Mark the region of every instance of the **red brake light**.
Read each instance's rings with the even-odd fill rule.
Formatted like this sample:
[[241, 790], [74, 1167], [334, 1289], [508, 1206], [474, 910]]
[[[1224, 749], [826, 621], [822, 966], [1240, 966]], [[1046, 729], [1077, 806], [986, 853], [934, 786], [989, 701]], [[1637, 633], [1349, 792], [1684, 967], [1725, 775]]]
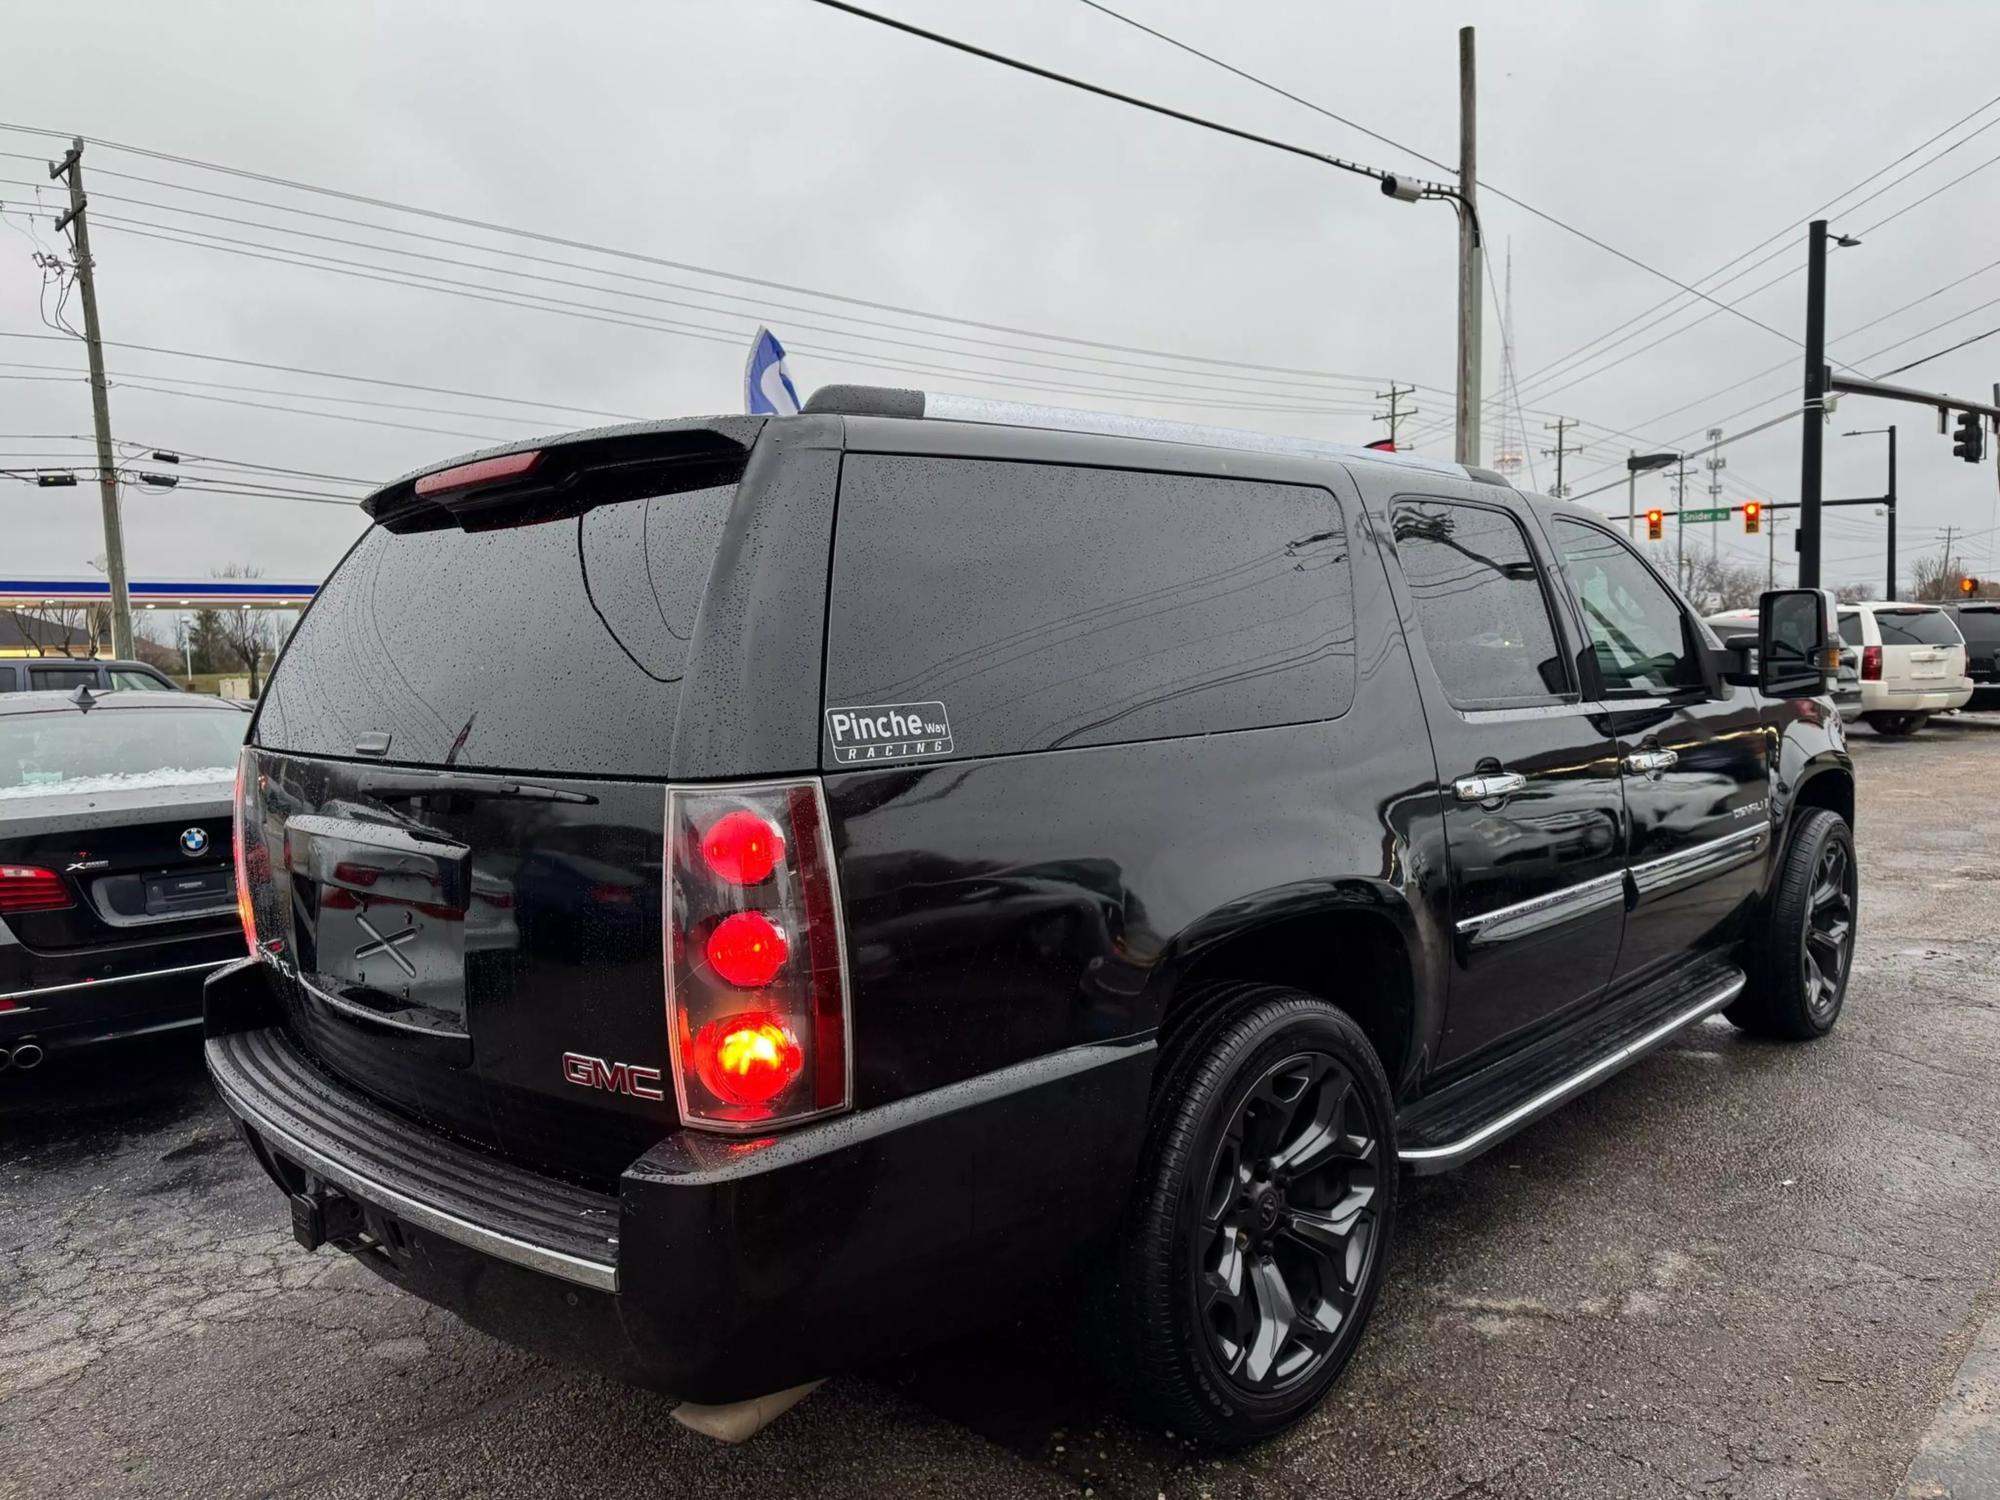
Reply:
[[714, 1096], [736, 1105], [761, 1106], [778, 1096], [798, 1077], [804, 1066], [804, 1050], [795, 1038], [775, 1017], [765, 1013], [746, 1013], [711, 1021], [695, 1036], [690, 1050], [701, 1082]]
[[1863, 681], [1882, 681], [1883, 669], [1883, 654], [1882, 647], [1878, 645], [1863, 646], [1860, 676]]
[[541, 454], [538, 450], [500, 456], [461, 465], [417, 478], [413, 492], [419, 496], [430, 496], [470, 487], [502, 479], [517, 477], [532, 470], [540, 460]]
[[701, 841], [702, 856], [709, 869], [731, 885], [754, 886], [768, 878], [785, 851], [784, 837], [768, 821], [751, 811], [739, 808], [726, 813], [708, 828]]
[[0, 914], [64, 909], [73, 905], [73, 899], [61, 876], [54, 871], [36, 866], [0, 865]]
[[710, 933], [704, 947], [709, 966], [727, 983], [745, 989], [761, 989], [772, 981], [784, 965], [789, 949], [783, 931], [761, 911], [737, 912], [723, 918]]
[[684, 1124], [722, 1130], [764, 1130], [846, 1108], [851, 1101], [848, 997], [842, 925], [829, 828], [816, 779], [728, 787], [675, 787], [668, 790], [667, 1011], [676, 1099]]
[[[237, 911], [248, 954], [255, 955], [260, 951], [256, 928], [249, 854], [250, 847], [247, 829], [250, 822], [260, 819], [257, 799], [245, 796], [255, 776], [252, 751], [246, 746], [239, 754], [234, 787], [232, 829], [232, 847]], [[260, 832], [255, 851], [262, 857], [260, 872], [268, 876], [268, 852], [263, 844]]]

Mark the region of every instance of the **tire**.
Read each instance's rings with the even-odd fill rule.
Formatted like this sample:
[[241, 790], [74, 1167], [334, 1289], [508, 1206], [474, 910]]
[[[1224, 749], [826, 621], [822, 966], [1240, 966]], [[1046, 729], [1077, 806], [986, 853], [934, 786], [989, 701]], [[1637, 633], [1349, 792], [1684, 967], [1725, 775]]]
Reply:
[[1878, 734], [1889, 737], [1906, 737], [1915, 733], [1928, 721], [1928, 713], [1878, 711], [1864, 715], [1864, 719]]
[[1788, 1040], [1810, 1040], [1827, 1034], [1838, 1020], [1852, 966], [1858, 915], [1858, 872], [1851, 833], [1844, 819], [1830, 809], [1812, 808], [1802, 814], [1779, 871], [1763, 933], [1748, 951], [1750, 981], [1743, 996], [1724, 1012], [1732, 1023], [1750, 1033]]
[[1273, 1436], [1309, 1413], [1339, 1376], [1357, 1344], [1377, 1296], [1393, 1230], [1398, 1182], [1393, 1104], [1384, 1070], [1367, 1038], [1349, 1017], [1315, 997], [1273, 985], [1210, 986], [1194, 1002], [1214, 1019], [1180, 1040], [1163, 1056], [1140, 1173], [1122, 1231], [1101, 1327], [1114, 1378], [1141, 1419], [1219, 1446], [1239, 1446]]

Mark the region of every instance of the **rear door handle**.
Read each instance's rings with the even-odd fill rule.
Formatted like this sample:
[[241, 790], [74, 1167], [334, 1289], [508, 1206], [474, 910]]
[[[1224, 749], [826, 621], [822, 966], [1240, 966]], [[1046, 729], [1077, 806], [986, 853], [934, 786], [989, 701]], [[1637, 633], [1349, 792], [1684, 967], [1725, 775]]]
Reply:
[[1678, 763], [1678, 753], [1672, 750], [1650, 750], [1628, 753], [1621, 762], [1626, 772], [1634, 774], [1649, 774], [1670, 769]]
[[1454, 792], [1458, 800], [1465, 802], [1482, 802], [1505, 797], [1526, 788], [1528, 778], [1523, 774], [1507, 772], [1490, 772], [1458, 778], [1454, 783]]

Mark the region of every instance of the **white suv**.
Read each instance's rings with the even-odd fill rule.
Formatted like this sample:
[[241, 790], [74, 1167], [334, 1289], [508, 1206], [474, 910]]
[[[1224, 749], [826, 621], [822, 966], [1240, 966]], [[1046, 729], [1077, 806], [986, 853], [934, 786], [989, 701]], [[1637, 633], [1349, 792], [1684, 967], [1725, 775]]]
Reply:
[[1861, 650], [1862, 718], [1881, 735], [1909, 735], [1922, 727], [1932, 713], [1959, 708], [1971, 698], [1973, 686], [1966, 674], [1967, 655], [1963, 637], [1949, 614], [1935, 605], [1879, 601], [1866, 601], [1839, 607], [1838, 618], [1842, 641]]

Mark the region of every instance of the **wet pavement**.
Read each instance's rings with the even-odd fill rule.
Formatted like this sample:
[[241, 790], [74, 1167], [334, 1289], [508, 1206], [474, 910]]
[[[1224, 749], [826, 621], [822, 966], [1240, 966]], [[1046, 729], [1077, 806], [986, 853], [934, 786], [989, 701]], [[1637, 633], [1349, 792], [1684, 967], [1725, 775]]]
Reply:
[[1412, 1184], [1385, 1293], [1366, 1343], [1331, 1400], [1295, 1433], [1244, 1455], [1219, 1456], [1112, 1419], [1046, 1317], [870, 1374], [838, 1377], [746, 1447], [722, 1449], [677, 1427], [663, 1399], [539, 1363], [399, 1294], [341, 1255], [298, 1251], [283, 1204], [233, 1137], [189, 1046], [102, 1059], [89, 1071], [0, 1077], [0, 1500], [50, 1496], [898, 1495], [1222, 1497], [2000, 1497], [2000, 1474], [1978, 1467], [1993, 1450], [2000, 1316], [2000, 837], [2000, 720], [1959, 717], [1897, 742], [1858, 729], [1861, 952], [1843, 1023], [1829, 1040], [1801, 1047], [1745, 1041], [1719, 1020], [1702, 1027], [1457, 1174]]

